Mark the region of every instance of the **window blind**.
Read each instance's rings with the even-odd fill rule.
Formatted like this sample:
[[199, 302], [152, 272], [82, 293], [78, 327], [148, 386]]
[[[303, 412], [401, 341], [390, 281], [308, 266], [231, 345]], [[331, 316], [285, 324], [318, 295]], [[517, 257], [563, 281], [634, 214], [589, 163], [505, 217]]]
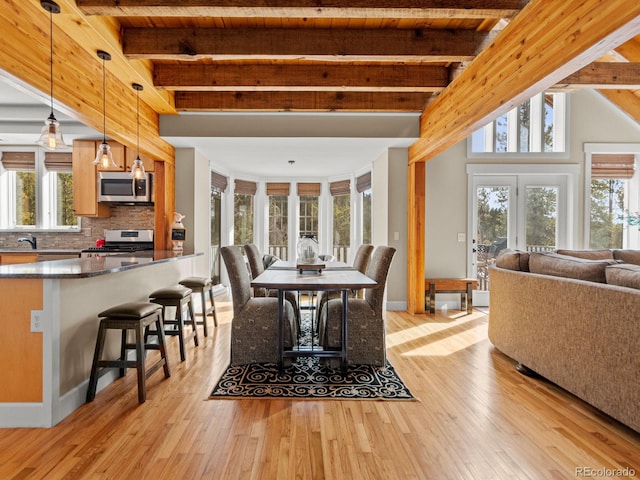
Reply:
[[330, 191], [331, 195], [335, 196], [340, 195], [347, 195], [351, 193], [350, 188], [350, 180], [344, 180], [342, 181], [332, 182], [330, 185]]
[[212, 171], [211, 174], [211, 188], [213, 191], [224, 192], [228, 185], [228, 181], [227, 177], [220, 174], [216, 172]]
[[72, 156], [71, 152], [45, 152], [45, 168], [49, 171], [57, 171], [68, 172], [72, 171]]
[[3, 167], [7, 170], [19, 171], [30, 170], [35, 170], [35, 152], [10, 152], [6, 151], [2, 153], [1, 160]]
[[319, 196], [321, 192], [321, 183], [297, 183], [297, 194], [300, 196]]
[[368, 172], [356, 178], [356, 189], [358, 193], [361, 193], [371, 188], [371, 172]]
[[591, 158], [592, 164], [591, 170], [592, 178], [605, 178], [628, 179], [633, 177], [635, 160], [633, 154], [593, 154]]
[[267, 182], [266, 187], [266, 191], [267, 195], [289, 195], [290, 189], [290, 185], [291, 184], [287, 183]]
[[255, 195], [257, 190], [257, 186], [256, 182], [235, 179], [235, 186], [234, 193], [236, 194]]

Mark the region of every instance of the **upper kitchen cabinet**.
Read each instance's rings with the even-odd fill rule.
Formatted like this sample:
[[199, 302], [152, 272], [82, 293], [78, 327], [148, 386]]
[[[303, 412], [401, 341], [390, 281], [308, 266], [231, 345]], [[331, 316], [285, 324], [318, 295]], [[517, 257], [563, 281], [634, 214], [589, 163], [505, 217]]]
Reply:
[[[132, 168], [133, 163], [136, 158], [137, 154], [136, 149], [127, 147], [125, 148], [126, 166], [126, 171], [130, 172]], [[140, 153], [140, 158], [142, 161], [146, 172], [155, 172], [154, 164], [155, 164], [154, 160]]]
[[110, 207], [106, 204], [98, 202], [97, 170], [93, 162], [98, 146], [101, 141], [85, 140], [74, 140], [73, 145], [72, 161], [73, 163], [73, 201], [74, 213], [76, 216], [93, 217], [110, 217]]

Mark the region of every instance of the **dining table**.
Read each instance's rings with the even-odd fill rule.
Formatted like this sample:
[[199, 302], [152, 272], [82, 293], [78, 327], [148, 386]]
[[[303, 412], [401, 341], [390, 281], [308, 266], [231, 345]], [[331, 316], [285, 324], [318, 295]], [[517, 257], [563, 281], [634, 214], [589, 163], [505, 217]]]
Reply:
[[[278, 290], [278, 368], [283, 369], [285, 358], [312, 356], [324, 358], [340, 358], [342, 370], [346, 371], [348, 364], [348, 300], [350, 291], [365, 288], [372, 288], [377, 286], [377, 282], [359, 271], [342, 262], [327, 262], [322, 269], [305, 269], [295, 262], [278, 261], [251, 281], [251, 286], [261, 288]], [[284, 322], [284, 301], [286, 291], [340, 291], [342, 304], [342, 319], [341, 323], [342, 337], [340, 349], [326, 349], [312, 341], [311, 345], [301, 346], [295, 346], [291, 349], [285, 349], [284, 340], [285, 331]]]

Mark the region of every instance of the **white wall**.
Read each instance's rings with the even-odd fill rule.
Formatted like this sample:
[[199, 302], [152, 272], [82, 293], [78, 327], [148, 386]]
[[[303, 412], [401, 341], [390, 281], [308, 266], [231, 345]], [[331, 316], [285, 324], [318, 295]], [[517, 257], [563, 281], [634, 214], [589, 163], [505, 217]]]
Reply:
[[184, 215], [183, 223], [186, 229], [186, 240], [184, 246], [188, 251], [203, 252], [205, 256], [197, 257], [195, 276], [210, 276], [209, 262], [210, 230], [210, 169], [208, 159], [199, 152], [191, 148], [176, 149], [176, 162], [175, 173], [176, 211]]

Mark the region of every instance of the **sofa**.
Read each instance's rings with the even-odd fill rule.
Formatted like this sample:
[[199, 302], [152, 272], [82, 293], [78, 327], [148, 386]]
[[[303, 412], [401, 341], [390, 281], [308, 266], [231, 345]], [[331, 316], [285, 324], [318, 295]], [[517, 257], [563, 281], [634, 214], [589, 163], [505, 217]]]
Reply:
[[515, 360], [519, 371], [538, 374], [638, 432], [640, 427], [640, 250], [560, 250], [550, 253], [532, 253], [504, 250], [490, 269], [489, 339], [498, 350]]

